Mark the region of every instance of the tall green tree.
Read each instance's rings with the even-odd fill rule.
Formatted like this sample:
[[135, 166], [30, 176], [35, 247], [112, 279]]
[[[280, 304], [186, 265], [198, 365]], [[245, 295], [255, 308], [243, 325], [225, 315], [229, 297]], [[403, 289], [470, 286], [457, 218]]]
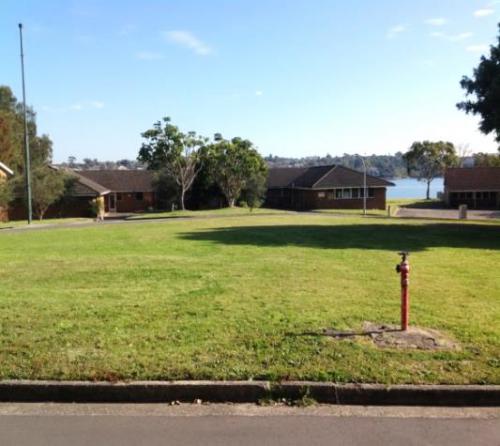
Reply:
[[210, 172], [226, 199], [229, 207], [233, 207], [244, 189], [256, 178], [265, 178], [267, 174], [267, 166], [264, 160], [250, 141], [237, 137], [230, 140], [225, 140], [219, 134], [214, 143], [206, 147], [204, 154], [206, 160], [210, 167]]
[[426, 199], [430, 199], [430, 184], [435, 178], [443, 175], [446, 168], [457, 166], [459, 162], [459, 158], [452, 143], [440, 141], [438, 142], [422, 141], [424, 142], [414, 142], [410, 148], [403, 156], [407, 164], [408, 173], [416, 177], [421, 181], [425, 181], [427, 185], [426, 195]]
[[489, 56], [482, 56], [478, 65], [474, 70], [471, 78], [464, 76], [460, 82], [461, 87], [465, 90], [466, 97], [472, 97], [457, 104], [458, 109], [465, 111], [466, 113], [480, 116], [479, 128], [483, 133], [488, 134], [494, 132], [496, 141], [500, 143], [500, 34], [495, 45], [490, 46]]
[[[24, 138], [23, 109], [22, 105], [13, 94], [10, 88], [6, 86], [0, 86], [0, 160], [7, 165], [17, 173], [23, 173], [24, 167]], [[31, 163], [34, 166], [51, 163], [52, 158], [52, 143], [50, 139], [47, 135], [37, 136], [36, 115], [32, 108], [28, 106], [27, 110], [28, 136], [30, 145]]]
[[164, 117], [162, 120], [155, 123], [152, 128], [140, 134], [147, 141], [142, 144], [139, 152], [138, 160], [147, 164], [149, 169], [156, 170], [163, 169], [170, 174], [177, 184], [179, 188], [179, 200], [181, 209], [185, 211], [185, 197], [186, 193], [191, 187], [200, 169], [200, 149], [206, 144], [207, 139], [199, 136], [193, 131], [186, 133], [181, 132], [178, 127], [172, 124], [170, 117]]
[[34, 214], [41, 220], [43, 219], [50, 205], [60, 199], [64, 195], [66, 182], [65, 181], [65, 174], [46, 165], [40, 165], [32, 170], [32, 198]]

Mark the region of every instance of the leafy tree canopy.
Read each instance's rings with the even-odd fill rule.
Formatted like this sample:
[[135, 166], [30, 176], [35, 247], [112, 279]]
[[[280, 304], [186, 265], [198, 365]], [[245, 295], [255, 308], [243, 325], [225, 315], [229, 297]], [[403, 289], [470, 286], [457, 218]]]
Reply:
[[[244, 189], [252, 184], [261, 184], [265, 179], [267, 175], [267, 165], [263, 159], [250, 141], [237, 137], [230, 140], [225, 140], [218, 133], [214, 143], [206, 147], [204, 151], [204, 158], [209, 165], [211, 174], [214, 179], [226, 198], [229, 206], [233, 207]], [[252, 203], [255, 203], [254, 198], [252, 198]]]
[[148, 165], [148, 168], [155, 170], [164, 169], [175, 181], [179, 188], [179, 198], [181, 209], [185, 209], [184, 199], [186, 193], [191, 187], [200, 169], [200, 150], [208, 140], [198, 135], [193, 131], [186, 133], [181, 132], [178, 127], [172, 124], [170, 117], [165, 117], [161, 121], [157, 121], [152, 128], [146, 131], [141, 134], [146, 141], [142, 145], [138, 156], [138, 160]]
[[453, 167], [458, 165], [460, 159], [457, 155], [453, 144], [449, 142], [445, 142], [441, 141], [437, 142], [424, 141], [422, 142], [414, 142], [408, 151], [403, 156], [407, 163], [408, 172], [414, 172], [419, 180], [425, 181], [427, 184], [426, 198], [430, 200], [430, 185], [433, 179], [444, 174], [445, 167]]
[[465, 90], [467, 97], [472, 96], [472, 98], [461, 102], [456, 105], [459, 109], [471, 114], [481, 116], [479, 127], [483, 133], [488, 134], [494, 132], [496, 141], [500, 143], [500, 35], [495, 46], [490, 46], [490, 52], [489, 57], [482, 56], [479, 64], [473, 71], [472, 79], [464, 75], [459, 85]]

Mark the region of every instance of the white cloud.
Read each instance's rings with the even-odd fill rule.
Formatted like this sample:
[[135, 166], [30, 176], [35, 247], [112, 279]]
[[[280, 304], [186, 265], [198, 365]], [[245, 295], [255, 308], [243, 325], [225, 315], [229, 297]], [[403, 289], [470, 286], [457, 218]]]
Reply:
[[163, 59], [163, 55], [161, 53], [148, 51], [142, 51], [135, 54], [136, 58], [142, 60], [147, 60], [149, 61], [154, 60], [158, 60]]
[[392, 39], [390, 38], [394, 38], [397, 35], [403, 32], [407, 29], [406, 25], [400, 24], [399, 24], [390, 28], [387, 32], [386, 37]]
[[441, 32], [432, 32], [429, 34], [433, 37], [441, 38], [452, 42], [456, 42], [464, 40], [469, 38], [473, 36], [473, 33], [469, 32], [465, 32], [453, 35], [451, 35]]
[[60, 112], [64, 113], [70, 111], [79, 112], [87, 109], [102, 109], [105, 107], [105, 103], [101, 101], [97, 100], [89, 100], [85, 101], [76, 102], [68, 106], [63, 106], [57, 107], [49, 106], [45, 105], [41, 107], [41, 110], [47, 112], [52, 112], [56, 113]]
[[494, 14], [494, 9], [490, 8], [484, 8], [482, 9], [476, 10], [473, 14], [474, 16], [479, 18], [488, 16]]
[[256, 90], [255, 93], [256, 96], [261, 96], [263, 95], [263, 91], [259, 90]]
[[470, 45], [465, 47], [465, 50], [469, 52], [480, 53], [484, 53], [488, 51], [489, 47], [489, 45], [485, 44], [477, 44], [475, 45]]
[[432, 18], [425, 20], [425, 23], [432, 26], [442, 26], [448, 22], [448, 20], [444, 18]]
[[212, 53], [212, 49], [205, 43], [199, 39], [192, 33], [188, 31], [178, 30], [174, 30], [168, 31], [162, 33], [167, 40], [168, 41], [190, 49], [196, 53], [196, 54], [205, 56]]

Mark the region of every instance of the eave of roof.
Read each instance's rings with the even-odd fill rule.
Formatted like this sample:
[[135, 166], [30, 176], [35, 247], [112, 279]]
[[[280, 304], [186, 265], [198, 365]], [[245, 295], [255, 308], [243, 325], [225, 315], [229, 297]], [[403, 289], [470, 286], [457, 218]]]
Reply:
[[12, 170], [7, 166], [4, 163], [0, 162], [0, 170], [4, 171], [4, 172], [10, 176], [13, 176], [14, 174], [13, 170]]

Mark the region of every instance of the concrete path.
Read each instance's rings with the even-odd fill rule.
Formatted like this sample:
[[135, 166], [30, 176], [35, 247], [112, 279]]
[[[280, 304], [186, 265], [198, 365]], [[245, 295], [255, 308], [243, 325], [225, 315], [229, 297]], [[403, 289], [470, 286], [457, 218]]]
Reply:
[[[408, 208], [400, 207], [395, 215], [398, 217], [422, 218], [439, 219], [458, 219], [458, 210], [454, 209], [428, 209]], [[500, 211], [488, 210], [469, 210], [467, 213], [469, 220], [485, 220], [500, 219]]]
[[500, 408], [478, 409], [451, 408], [319, 406], [305, 408], [275, 407], [260, 407], [253, 405], [139, 405], [11, 404], [0, 404], [0, 445], [5, 446], [45, 445], [49, 446], [68, 445], [74, 446], [93, 445], [121, 446], [138, 445], [239, 445], [327, 445], [358, 446], [416, 445], [462, 446], [477, 445], [500, 446]]

